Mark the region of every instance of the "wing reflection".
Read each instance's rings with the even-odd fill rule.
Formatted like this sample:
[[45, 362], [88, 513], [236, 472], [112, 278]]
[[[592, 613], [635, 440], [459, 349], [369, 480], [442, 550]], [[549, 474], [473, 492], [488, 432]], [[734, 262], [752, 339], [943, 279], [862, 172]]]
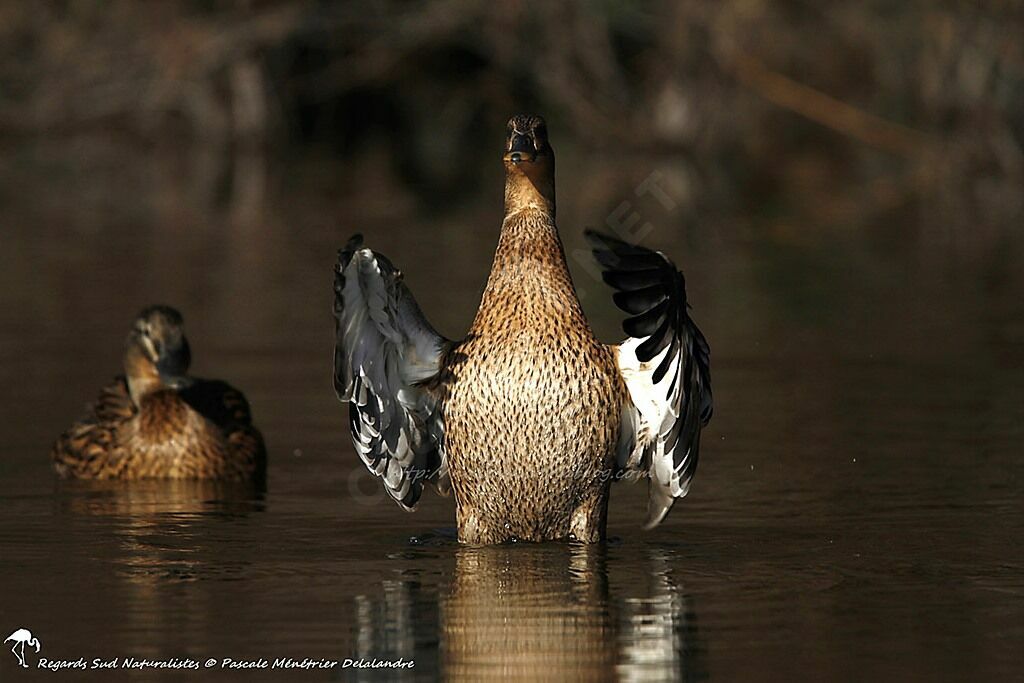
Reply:
[[445, 679], [474, 681], [494, 679], [531, 680], [699, 680], [706, 677], [692, 605], [671, 577], [672, 556], [667, 551], [651, 550], [641, 559], [620, 557], [604, 548], [550, 544], [455, 549], [451, 578], [437, 588], [403, 568], [399, 580], [383, 582], [377, 594], [357, 597], [357, 653], [362, 659], [415, 659], [417, 672], [405, 672], [409, 680], [426, 671], [442, 671]]
[[671, 555], [663, 550], [650, 550], [648, 554], [648, 567], [643, 576], [637, 579], [636, 594], [631, 594], [621, 599], [620, 616], [621, 631], [630, 636], [619, 640], [620, 663], [617, 668], [620, 681], [648, 681], [673, 680], [696, 681], [706, 679], [706, 670], [702, 659], [692, 602], [676, 586], [670, 575]]
[[[416, 670], [403, 672], [388, 670], [387, 677], [408, 680], [422, 678], [424, 673], [430, 674], [438, 672], [438, 606], [436, 590], [426, 590], [419, 580], [395, 580], [382, 582], [382, 594], [373, 598], [362, 595], [356, 596], [356, 657], [365, 660], [382, 659], [395, 660], [399, 658], [416, 663]], [[355, 681], [383, 681], [380, 670], [354, 670], [352, 675]]]

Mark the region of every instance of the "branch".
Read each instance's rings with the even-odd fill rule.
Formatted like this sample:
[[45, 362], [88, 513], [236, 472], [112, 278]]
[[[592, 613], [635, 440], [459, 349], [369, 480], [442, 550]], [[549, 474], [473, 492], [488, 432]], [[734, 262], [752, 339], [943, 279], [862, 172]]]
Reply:
[[857, 108], [771, 70], [760, 61], [741, 52], [735, 52], [727, 62], [737, 80], [769, 102], [794, 112], [812, 121], [878, 149], [906, 157], [917, 157], [931, 145], [928, 136], [917, 130], [889, 121]]

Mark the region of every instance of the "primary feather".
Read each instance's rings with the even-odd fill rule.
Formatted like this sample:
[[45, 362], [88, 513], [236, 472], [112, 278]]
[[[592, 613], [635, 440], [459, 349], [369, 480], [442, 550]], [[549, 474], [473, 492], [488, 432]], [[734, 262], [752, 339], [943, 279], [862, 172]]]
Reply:
[[603, 279], [617, 291], [614, 296], [616, 304], [632, 316], [624, 321], [623, 329], [630, 336], [616, 347], [619, 367], [630, 394], [632, 408], [627, 407], [624, 429], [632, 430], [632, 439], [620, 453], [620, 466], [649, 477], [649, 504], [646, 528], [658, 525], [677, 499], [686, 495], [695, 472], [699, 456], [700, 431], [713, 414], [708, 343], [689, 315], [683, 275], [665, 255], [592, 231], [586, 231], [596, 259], [605, 268]]

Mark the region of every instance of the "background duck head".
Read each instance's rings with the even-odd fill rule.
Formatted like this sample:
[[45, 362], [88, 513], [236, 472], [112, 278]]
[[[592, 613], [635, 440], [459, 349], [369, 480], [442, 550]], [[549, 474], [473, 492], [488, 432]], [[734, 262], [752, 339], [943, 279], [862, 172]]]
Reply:
[[511, 118], [507, 124], [504, 160], [506, 171], [505, 204], [506, 215], [528, 208], [539, 208], [553, 215], [555, 208], [554, 170], [555, 166], [554, 152], [548, 141], [546, 123], [542, 117], [529, 114], [520, 114]]
[[153, 305], [140, 312], [127, 339], [124, 360], [124, 369], [132, 401], [137, 407], [142, 397], [149, 393], [164, 388], [177, 388], [183, 383], [191, 360], [190, 348], [183, 330], [183, 318], [178, 311], [168, 306]]

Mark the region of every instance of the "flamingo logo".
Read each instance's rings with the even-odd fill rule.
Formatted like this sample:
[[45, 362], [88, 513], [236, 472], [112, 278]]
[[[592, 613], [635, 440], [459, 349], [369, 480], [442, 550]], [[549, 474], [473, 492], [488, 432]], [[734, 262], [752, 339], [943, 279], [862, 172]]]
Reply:
[[7, 637], [4, 642], [5, 646], [8, 642], [13, 642], [11, 651], [16, 657], [23, 668], [28, 668], [25, 658], [25, 646], [34, 647], [37, 654], [39, 653], [41, 645], [38, 639], [32, 636], [32, 633], [28, 629], [20, 628]]

